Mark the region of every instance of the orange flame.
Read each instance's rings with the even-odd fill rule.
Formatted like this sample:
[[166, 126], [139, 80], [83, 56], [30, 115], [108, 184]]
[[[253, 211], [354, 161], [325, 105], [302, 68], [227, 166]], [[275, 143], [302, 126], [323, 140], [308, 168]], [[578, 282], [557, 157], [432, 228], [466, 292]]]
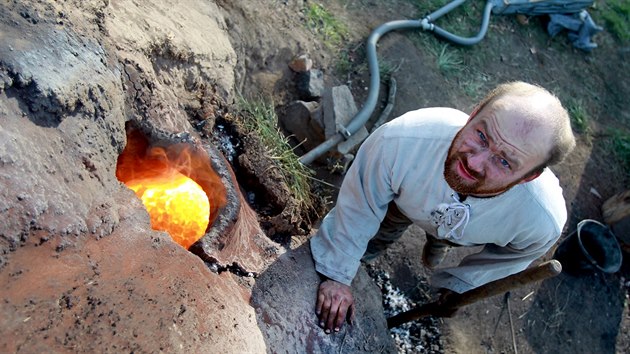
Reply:
[[226, 202], [225, 188], [210, 165], [208, 156], [203, 150], [188, 144], [176, 144], [166, 147], [151, 147], [139, 131], [128, 131], [128, 143], [118, 160], [116, 174], [117, 178], [135, 192], [149, 212], [152, 229], [169, 232], [174, 241], [187, 249], [204, 235], [208, 226], [218, 214], [218, 209], [224, 206]]
[[207, 196], [199, 184], [180, 173], [173, 171], [172, 176], [158, 176], [153, 178], [137, 179], [126, 182], [127, 186], [134, 191], [142, 201], [149, 213], [153, 230], [167, 231], [177, 243], [187, 248], [204, 235], [209, 222], [210, 204]]

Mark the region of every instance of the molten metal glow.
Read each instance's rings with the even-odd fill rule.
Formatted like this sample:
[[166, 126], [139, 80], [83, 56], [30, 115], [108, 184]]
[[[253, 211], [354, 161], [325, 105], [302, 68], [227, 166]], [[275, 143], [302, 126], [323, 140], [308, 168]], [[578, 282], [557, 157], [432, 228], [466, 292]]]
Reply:
[[150, 215], [152, 229], [168, 232], [175, 241], [183, 247], [187, 248], [203, 236], [209, 223], [210, 205], [208, 197], [199, 184], [179, 172], [173, 172], [162, 176], [132, 180], [125, 183], [143, 202]]

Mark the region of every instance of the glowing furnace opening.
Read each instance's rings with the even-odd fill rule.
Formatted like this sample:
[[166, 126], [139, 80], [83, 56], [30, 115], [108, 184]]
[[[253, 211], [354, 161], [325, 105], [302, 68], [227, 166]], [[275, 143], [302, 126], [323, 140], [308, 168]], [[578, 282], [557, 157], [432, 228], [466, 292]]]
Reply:
[[118, 179], [135, 192], [147, 209], [153, 229], [169, 233], [173, 240], [186, 249], [203, 237], [216, 218], [219, 210], [226, 204], [226, 192], [220, 178], [212, 168], [206, 151], [189, 143], [155, 144], [151, 145], [139, 130], [128, 129], [128, 142], [118, 160], [116, 174]]

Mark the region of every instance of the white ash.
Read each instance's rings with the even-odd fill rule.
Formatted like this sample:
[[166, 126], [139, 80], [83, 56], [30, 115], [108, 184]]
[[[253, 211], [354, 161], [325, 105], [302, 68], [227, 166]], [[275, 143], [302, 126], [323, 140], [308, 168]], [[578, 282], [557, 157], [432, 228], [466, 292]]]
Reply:
[[[414, 321], [403, 324], [395, 328], [390, 329], [390, 333], [398, 349], [398, 353], [404, 353], [439, 354], [444, 353], [439, 326], [439, 320], [433, 317], [429, 316]], [[378, 270], [368, 265], [366, 270], [382, 291], [384, 312], [386, 317], [390, 317], [402, 312], [407, 311], [426, 302], [431, 301], [429, 298], [419, 300], [422, 302], [418, 304], [404, 294], [396, 287], [392, 285], [389, 274], [382, 270]], [[430, 293], [430, 286], [424, 281], [417, 285], [426, 293]]]
[[231, 137], [226, 131], [225, 127], [222, 125], [216, 125], [216, 131], [214, 137], [218, 143], [217, 145], [228, 161], [232, 164], [234, 156], [237, 154], [236, 148], [240, 145], [237, 143], [236, 145], [232, 143]]

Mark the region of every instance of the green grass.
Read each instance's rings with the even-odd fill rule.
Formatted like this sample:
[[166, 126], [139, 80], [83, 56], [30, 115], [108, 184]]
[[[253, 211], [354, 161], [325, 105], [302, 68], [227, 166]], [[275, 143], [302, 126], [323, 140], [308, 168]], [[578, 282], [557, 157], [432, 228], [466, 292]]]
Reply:
[[244, 128], [248, 134], [252, 134], [260, 138], [262, 143], [268, 150], [268, 157], [277, 162], [280, 171], [295, 200], [303, 206], [311, 206], [313, 203], [311, 190], [309, 180], [313, 174], [311, 170], [298, 161], [298, 157], [294, 152], [287, 138], [278, 128], [278, 121], [273, 104], [262, 99], [254, 100], [247, 100], [241, 97], [239, 101], [239, 108], [249, 116], [242, 123]]
[[347, 36], [348, 32], [347, 26], [342, 22], [334, 17], [334, 15], [320, 4], [312, 3], [305, 9], [306, 15], [306, 24], [308, 28], [322, 39], [325, 45], [332, 49], [338, 48]]
[[619, 39], [625, 42], [630, 41], [630, 1], [626, 0], [607, 0], [601, 7], [599, 14], [604, 21], [609, 32], [611, 33]]
[[459, 82], [459, 86], [464, 92], [464, 93], [474, 101], [480, 100], [485, 94], [487, 90], [485, 86], [487, 79], [484, 74], [478, 73], [475, 75], [468, 73], [466, 73], [463, 78]]
[[341, 51], [339, 54], [335, 64], [335, 68], [338, 73], [342, 76], [346, 76], [347, 75], [351, 72], [353, 64], [347, 51]]
[[[435, 20], [432, 23], [456, 35], [467, 37], [472, 35], [476, 35], [480, 28], [483, 9], [485, 2], [481, 1], [468, 1]], [[416, 0], [412, 2], [418, 10], [419, 17], [422, 18], [434, 12], [452, 1], [453, 0]]]
[[569, 113], [572, 124], [575, 130], [579, 133], [589, 133], [589, 117], [582, 100], [578, 98], [571, 98], [567, 100], [567, 109]]
[[613, 153], [620, 161], [626, 170], [630, 170], [630, 134], [618, 131], [614, 131], [612, 134], [612, 143]]
[[395, 65], [388, 61], [384, 60], [380, 60], [378, 63], [379, 69], [380, 81], [383, 83], [387, 83], [389, 82], [392, 75], [394, 73], [399, 69], [400, 65]]
[[431, 46], [428, 48], [431, 54], [435, 56], [437, 60], [437, 64], [438, 68], [442, 74], [446, 75], [450, 75], [458, 73], [462, 71], [464, 67], [463, 60], [459, 51], [448, 44], [445, 43], [438, 46]]

